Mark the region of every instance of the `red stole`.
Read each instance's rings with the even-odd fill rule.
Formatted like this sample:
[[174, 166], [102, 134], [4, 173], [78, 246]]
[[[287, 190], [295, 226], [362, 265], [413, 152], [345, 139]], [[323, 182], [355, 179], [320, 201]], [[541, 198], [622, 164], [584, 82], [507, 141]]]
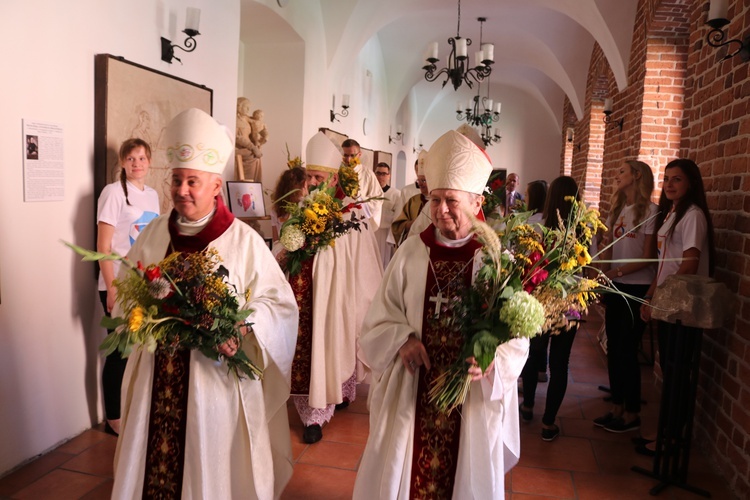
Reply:
[[[431, 363], [431, 370], [419, 369], [411, 477], [410, 497], [423, 499], [430, 498], [451, 498], [454, 486], [458, 455], [461, 420], [460, 411], [454, 411], [449, 417], [442, 413], [429, 401], [428, 392], [433, 380], [456, 360], [464, 340], [461, 332], [445, 325], [450, 313], [445, 304], [459, 296], [463, 289], [470, 286], [474, 255], [481, 245], [476, 239], [470, 239], [463, 247], [454, 248], [442, 246], [435, 240], [435, 226], [431, 225], [419, 235], [430, 251], [431, 268], [427, 270], [424, 301], [422, 335], [421, 340], [425, 347]], [[436, 305], [439, 309], [439, 318], [435, 317]]]
[[313, 300], [312, 273], [314, 258], [310, 258], [303, 262], [300, 272], [296, 275], [290, 278], [290, 284], [298, 306], [299, 318], [297, 342], [292, 366], [291, 385], [291, 395], [308, 395], [311, 372], [313, 316]]
[[[155, 355], [143, 491], [142, 498], [181, 498], [183, 477], [189, 380], [190, 350], [178, 350], [173, 353], [157, 348]], [[174, 251], [192, 253], [201, 251], [228, 229], [233, 222], [234, 218], [218, 195], [216, 199], [216, 212], [207, 226], [196, 235], [190, 236], [179, 234], [176, 222], [178, 214], [175, 210], [171, 212], [168, 224], [171, 240], [167, 255]]]

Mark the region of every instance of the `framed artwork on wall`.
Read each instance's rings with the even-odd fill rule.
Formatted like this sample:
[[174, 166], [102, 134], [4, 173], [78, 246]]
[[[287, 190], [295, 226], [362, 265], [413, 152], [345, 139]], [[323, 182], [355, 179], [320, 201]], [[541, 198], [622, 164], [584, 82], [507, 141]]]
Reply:
[[372, 150], [367, 148], [361, 147], [361, 163], [365, 169], [372, 171], [374, 166], [375, 152]]
[[238, 218], [266, 218], [263, 194], [262, 184], [258, 182], [236, 181], [226, 181], [228, 196], [228, 206], [231, 212]]
[[388, 152], [380, 151], [375, 151], [374, 166], [380, 163], [384, 163], [388, 164], [391, 168], [391, 172], [393, 172], [393, 158], [392, 153]]
[[327, 128], [322, 127], [318, 130], [322, 132], [328, 137], [331, 138], [334, 143], [338, 149], [343, 155], [342, 144], [348, 137], [347, 135], [337, 132]]
[[206, 87], [108, 54], [97, 54], [95, 60], [95, 201], [105, 185], [118, 179], [120, 170], [118, 152], [121, 142], [132, 137], [141, 138], [150, 144], [152, 152], [151, 164], [146, 184], [155, 189], [159, 195], [162, 214], [170, 210], [172, 206], [169, 190], [170, 180], [163, 134], [166, 127], [173, 117], [186, 109], [194, 107], [212, 115], [213, 90]]

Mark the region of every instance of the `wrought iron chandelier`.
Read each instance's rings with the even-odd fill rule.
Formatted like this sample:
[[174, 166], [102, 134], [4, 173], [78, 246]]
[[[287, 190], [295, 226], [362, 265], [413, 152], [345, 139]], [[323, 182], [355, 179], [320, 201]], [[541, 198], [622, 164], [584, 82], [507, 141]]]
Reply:
[[448, 66], [438, 70], [435, 63], [439, 61], [438, 56], [438, 42], [431, 42], [426, 65], [421, 68], [425, 70], [425, 79], [431, 83], [445, 73], [446, 77], [442, 84], [443, 88], [450, 81], [456, 91], [464, 82], [473, 89], [473, 81], [480, 82], [491, 74], [491, 66], [494, 62], [494, 45], [490, 43], [486, 44], [481, 44], [481, 36], [482, 25], [487, 19], [483, 17], [478, 18], [480, 25], [480, 50], [475, 53], [474, 66], [469, 68], [469, 59], [467, 53], [468, 48], [472, 43], [471, 39], [460, 37], [460, 23], [461, 17], [460, 0], [458, 0], [458, 12], [457, 33], [456, 37], [449, 38], [448, 42], [451, 46], [451, 51], [448, 57]]
[[489, 97], [489, 83], [487, 97], [481, 97], [478, 87], [477, 95], [473, 97], [473, 106], [462, 110], [462, 104], [458, 103], [456, 119], [460, 121], [464, 120], [471, 125], [476, 127], [479, 126], [488, 127], [499, 120], [501, 108], [501, 102], [494, 103]]
[[499, 143], [502, 138], [499, 134], [498, 128], [495, 128], [493, 133], [490, 125], [484, 125], [481, 135], [482, 140], [487, 148], [494, 143]]

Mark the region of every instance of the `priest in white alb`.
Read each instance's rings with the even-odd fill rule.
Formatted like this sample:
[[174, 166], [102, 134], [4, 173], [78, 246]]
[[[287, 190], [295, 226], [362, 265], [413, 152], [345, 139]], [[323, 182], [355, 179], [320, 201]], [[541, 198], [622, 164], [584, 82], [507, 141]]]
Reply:
[[504, 474], [517, 463], [520, 453], [517, 380], [527, 358], [528, 339], [514, 339], [497, 348], [493, 364], [484, 374], [471, 357], [467, 362], [467, 370], [473, 380], [463, 407], [447, 416], [429, 402], [428, 390], [433, 380], [455, 361], [463, 342], [462, 334], [446, 320], [451, 311], [445, 304], [460, 297], [462, 290], [469, 286], [481, 262], [480, 244], [471, 232], [471, 216], [479, 213], [483, 199], [482, 193], [492, 167], [482, 151], [463, 135], [450, 130], [430, 148], [425, 167], [433, 223], [417, 237], [407, 239], [391, 261], [366, 317], [360, 341], [362, 356], [374, 375], [370, 391], [370, 433], [355, 484], [354, 499], [405, 499], [412, 498], [505, 499]]
[[[374, 237], [362, 224], [360, 232], [354, 230], [334, 240], [334, 246], [317, 251], [313, 258], [304, 262], [299, 273], [289, 278], [300, 312], [298, 339], [292, 369], [292, 399], [304, 426], [302, 440], [310, 445], [322, 439], [322, 427], [330, 421], [336, 408], [342, 409], [356, 398], [356, 342], [364, 317], [382, 277], [382, 265], [376, 245], [363, 243]], [[357, 201], [346, 196], [338, 185], [338, 174], [342, 156], [329, 137], [319, 132], [309, 140], [306, 150], [306, 171], [308, 190], [324, 181], [337, 188], [336, 196], [348, 204]], [[363, 211], [353, 210], [361, 218]]]

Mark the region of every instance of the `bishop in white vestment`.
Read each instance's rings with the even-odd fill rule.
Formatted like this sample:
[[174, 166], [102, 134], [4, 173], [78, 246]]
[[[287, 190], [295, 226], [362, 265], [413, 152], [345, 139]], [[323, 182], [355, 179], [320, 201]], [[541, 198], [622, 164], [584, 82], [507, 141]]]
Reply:
[[[150, 223], [128, 253], [128, 258], [145, 266], [157, 263], [174, 251], [189, 253], [209, 248], [217, 249], [227, 273], [226, 281], [241, 291], [251, 290], [249, 299], [240, 291], [237, 298], [241, 308], [251, 308], [252, 329], [244, 328], [243, 351], [264, 370], [263, 380], [238, 379], [223, 362], [215, 362], [197, 351], [157, 349], [153, 354], [137, 346], [129, 358], [122, 386], [122, 425], [115, 455], [113, 499], [163, 498], [278, 499], [293, 471], [286, 402], [289, 396], [291, 365], [297, 333], [297, 308], [291, 288], [262, 238], [251, 228], [234, 217], [221, 200], [221, 173], [234, 147], [223, 129], [207, 113], [191, 108], [175, 117], [165, 132], [171, 171], [171, 193], [176, 209]], [[226, 356], [234, 355], [238, 346], [225, 343], [218, 350]]]
[[471, 222], [467, 212], [477, 215], [481, 209], [483, 189], [492, 167], [480, 149], [462, 135], [452, 131], [439, 138], [430, 150], [425, 171], [430, 192], [430, 203], [433, 223], [417, 237], [409, 238], [394, 256], [366, 317], [360, 341], [362, 354], [373, 375], [370, 397], [370, 433], [355, 484], [354, 499], [454, 498], [459, 499], [504, 499], [504, 474], [517, 463], [520, 452], [516, 381], [524, 365], [528, 351], [528, 339], [515, 339], [497, 348], [493, 367], [484, 373], [474, 364], [467, 368], [473, 379], [466, 402], [460, 410], [446, 416], [428, 401], [427, 390], [434, 379], [455, 360], [463, 341], [461, 333], [444, 320], [450, 312], [445, 303], [458, 297], [462, 288], [470, 286], [473, 274], [481, 261], [480, 245], [470, 232]]

